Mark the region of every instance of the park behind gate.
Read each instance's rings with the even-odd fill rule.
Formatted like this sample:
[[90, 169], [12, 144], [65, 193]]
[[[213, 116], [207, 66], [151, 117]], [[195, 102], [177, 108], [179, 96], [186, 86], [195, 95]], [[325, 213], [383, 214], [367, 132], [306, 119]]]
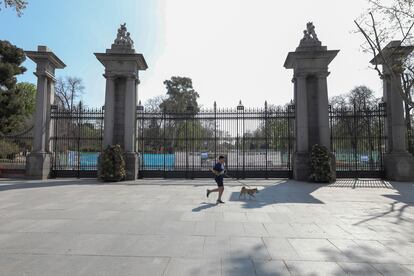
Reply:
[[[146, 178], [155, 177], [173, 177], [188, 178], [211, 177], [210, 170], [219, 154], [226, 155], [227, 167], [230, 175], [239, 178], [259, 178], [292, 177], [292, 166], [291, 159], [294, 148], [295, 134], [294, 130], [295, 118], [294, 105], [282, 106], [266, 105], [261, 108], [247, 108], [240, 104], [234, 108], [217, 108], [216, 103], [212, 109], [202, 109], [195, 112], [190, 106], [186, 111], [148, 110], [141, 105], [137, 106], [137, 133], [136, 148], [139, 155], [139, 165], [140, 177]], [[384, 132], [386, 115], [385, 104], [380, 104], [376, 107], [360, 110], [352, 108], [330, 108], [329, 112], [332, 149], [336, 159], [336, 169], [338, 177], [384, 177], [383, 155], [385, 151], [386, 137]], [[51, 177], [96, 177], [98, 160], [99, 155], [103, 148], [104, 108], [89, 108], [80, 106], [67, 110], [53, 106], [50, 115], [52, 122], [51, 146], [53, 150]], [[24, 174], [26, 159], [32, 148], [32, 127], [15, 135], [2, 136], [0, 140], [1, 162], [1, 169], [10, 174]]]

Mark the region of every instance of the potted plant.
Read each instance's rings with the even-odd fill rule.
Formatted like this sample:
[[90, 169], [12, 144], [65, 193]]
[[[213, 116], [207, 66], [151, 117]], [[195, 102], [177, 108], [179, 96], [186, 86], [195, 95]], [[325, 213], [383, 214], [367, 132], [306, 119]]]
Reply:
[[124, 153], [119, 145], [113, 145], [107, 147], [101, 154], [99, 158], [98, 171], [98, 178], [104, 181], [108, 181], [115, 182], [119, 181], [124, 180], [126, 176], [125, 161]]
[[311, 174], [310, 175], [309, 180], [313, 182], [326, 183], [331, 183], [336, 180], [335, 173], [332, 167], [332, 160], [331, 155], [327, 148], [323, 146], [316, 144], [312, 148], [310, 159]]

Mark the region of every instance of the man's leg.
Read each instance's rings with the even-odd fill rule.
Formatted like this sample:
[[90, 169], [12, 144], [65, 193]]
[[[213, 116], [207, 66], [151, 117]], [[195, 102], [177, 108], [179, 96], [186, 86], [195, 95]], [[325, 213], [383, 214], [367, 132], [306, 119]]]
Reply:
[[221, 201], [222, 195], [224, 191], [224, 186], [220, 186], [218, 189], [218, 194], [219, 192], [218, 199], [220, 201]]
[[212, 189], [212, 190], [207, 189], [207, 197], [209, 197], [210, 193], [214, 192], [218, 192], [219, 190], [217, 187], [216, 189]]

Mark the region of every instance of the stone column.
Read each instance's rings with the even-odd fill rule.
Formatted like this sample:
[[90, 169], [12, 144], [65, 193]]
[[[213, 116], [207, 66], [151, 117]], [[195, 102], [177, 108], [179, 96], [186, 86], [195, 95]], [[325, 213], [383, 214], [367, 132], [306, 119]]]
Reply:
[[295, 81], [296, 89], [295, 108], [296, 112], [295, 116], [296, 122], [296, 139], [297, 141], [296, 152], [301, 153], [307, 153], [309, 148], [308, 144], [308, 107], [307, 102], [306, 79], [306, 74], [296, 74]]
[[386, 125], [385, 130], [387, 138], [386, 151], [383, 159], [386, 179], [396, 181], [410, 181], [414, 180], [414, 158], [407, 150], [407, 130], [404, 115], [403, 100], [399, 93], [401, 91], [401, 82], [398, 75], [397, 79], [393, 78], [389, 69], [385, 62], [392, 67], [402, 67], [401, 61], [413, 51], [414, 46], [400, 46], [400, 41], [391, 41], [383, 50], [383, 55], [386, 59], [385, 61], [379, 56], [375, 57], [371, 62], [373, 64], [381, 64], [384, 77], [383, 80], [383, 98], [386, 105]]
[[133, 42], [126, 30], [125, 25], [121, 25], [116, 38], [110, 49], [106, 49], [106, 53], [95, 53], [96, 58], [105, 66], [106, 87], [105, 104], [104, 147], [117, 142], [125, 152], [126, 156], [126, 162], [127, 180], [133, 180], [138, 178], [138, 158], [135, 145], [136, 129], [136, 120], [137, 94], [138, 74], [140, 70], [146, 70], [148, 67], [142, 54], [136, 53], [133, 46]]
[[[136, 88], [137, 76], [131, 76], [126, 79], [126, 84], [125, 107], [126, 105], [124, 121], [125, 126], [124, 139], [124, 148], [126, 156], [126, 167], [127, 175], [138, 175], [138, 158], [137, 153], [135, 148], [136, 128], [136, 102], [137, 94]], [[135, 179], [134, 177], [129, 179]]]
[[329, 104], [328, 93], [327, 78], [329, 74], [328, 72], [322, 72], [317, 75], [318, 81], [318, 87], [319, 91], [318, 104], [319, 107], [328, 107], [328, 108], [318, 108], [318, 115], [319, 122], [318, 120], [319, 132], [319, 143], [324, 146], [331, 150], [330, 131], [329, 121]]
[[28, 155], [26, 165], [26, 176], [31, 179], [45, 179], [49, 176], [51, 168], [51, 145], [50, 140], [52, 125], [51, 126], [50, 113], [51, 107], [54, 99], [55, 69], [60, 69], [66, 66], [58, 57], [45, 46], [38, 46], [38, 51], [27, 51], [25, 52], [28, 57], [35, 62], [37, 66], [35, 74], [38, 79], [37, 83], [36, 106], [33, 143], [33, 151]]
[[[294, 70], [294, 82], [295, 86], [294, 90], [295, 112], [295, 133], [296, 137], [294, 151], [292, 158], [293, 170], [293, 175], [294, 179], [302, 181], [308, 181], [310, 174], [310, 154], [312, 147], [317, 144], [327, 147], [330, 151], [329, 110], [327, 81], [328, 71], [328, 66], [335, 57], [339, 51], [337, 50], [327, 50], [327, 46], [322, 46], [315, 33], [313, 24], [309, 23], [304, 37], [301, 41], [295, 52], [290, 52], [287, 57], [284, 66], [285, 68]], [[332, 165], [335, 172], [335, 159], [332, 153]]]
[[115, 78], [112, 76], [103, 74], [106, 79], [105, 103], [104, 110], [104, 128], [103, 147], [105, 148], [109, 145], [113, 145], [113, 140], [114, 118], [114, 104], [115, 82]]

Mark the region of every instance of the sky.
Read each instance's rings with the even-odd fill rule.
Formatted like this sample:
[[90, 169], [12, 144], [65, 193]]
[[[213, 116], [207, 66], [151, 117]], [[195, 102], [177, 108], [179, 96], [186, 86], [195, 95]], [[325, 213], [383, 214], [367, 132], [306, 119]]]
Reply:
[[[307, 22], [311, 21], [315, 24], [318, 37], [329, 50], [341, 50], [329, 67], [331, 73], [328, 79], [329, 96], [345, 93], [358, 85], [365, 85], [373, 89], [379, 98], [382, 93], [381, 82], [376, 72], [369, 67], [370, 55], [362, 52], [360, 46], [363, 41], [361, 34], [355, 33], [354, 19], [358, 18], [367, 6], [365, 0], [294, 0], [286, 1], [264, 0], [89, 0], [29, 0], [29, 4], [22, 17], [18, 17], [13, 10], [3, 8], [0, 12], [0, 38], [26, 50], [35, 50], [38, 45], [47, 45], [68, 67], [56, 72], [57, 77], [73, 76], [83, 78], [85, 91], [81, 98], [88, 106], [97, 107], [104, 105], [105, 81], [103, 74], [104, 68], [92, 53], [103, 52], [113, 43], [120, 24], [125, 22], [138, 52], [143, 54], [149, 67], [146, 71], [140, 72], [139, 99], [144, 102], [149, 98], [166, 93], [163, 81], [174, 76], [184, 76], [192, 78], [194, 88], [200, 95], [199, 103], [205, 107], [212, 107], [215, 100], [219, 107], [234, 107], [241, 100], [246, 107], [262, 107], [266, 100], [271, 104], [285, 104], [293, 98], [292, 70], [288, 70], [283, 67], [287, 54], [298, 46]], [[37, 83], [34, 74], [35, 64], [27, 59], [23, 65], [29, 70], [17, 80]]]

